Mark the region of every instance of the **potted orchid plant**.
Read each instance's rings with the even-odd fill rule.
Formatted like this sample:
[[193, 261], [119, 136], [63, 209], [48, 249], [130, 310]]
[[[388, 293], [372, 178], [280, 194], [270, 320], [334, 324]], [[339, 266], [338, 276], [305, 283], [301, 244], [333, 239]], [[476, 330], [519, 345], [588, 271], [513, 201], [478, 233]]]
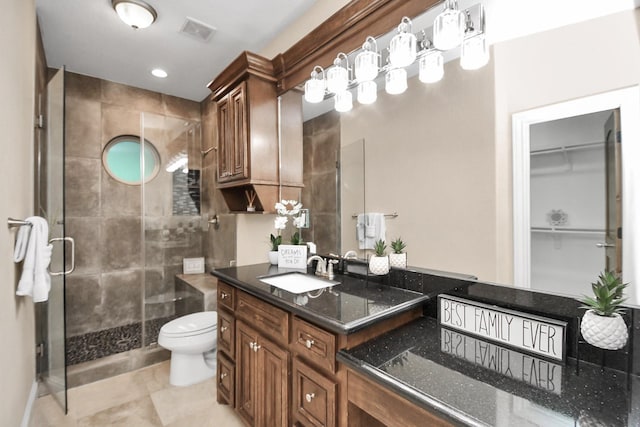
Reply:
[[[304, 245], [300, 232], [300, 228], [304, 226], [306, 218], [301, 213], [302, 207], [302, 203], [295, 200], [282, 200], [274, 205], [277, 215], [274, 221], [274, 226], [277, 231], [277, 235], [270, 234], [271, 246], [271, 250], [269, 257], [271, 263], [280, 265], [280, 260], [279, 251], [280, 247], [289, 246], [282, 244], [283, 234], [291, 217], [293, 226], [297, 229], [290, 236], [290, 242], [292, 246]], [[306, 246], [304, 246], [305, 252], [305, 260], [306, 258]], [[272, 255], [273, 251], [276, 254]]]

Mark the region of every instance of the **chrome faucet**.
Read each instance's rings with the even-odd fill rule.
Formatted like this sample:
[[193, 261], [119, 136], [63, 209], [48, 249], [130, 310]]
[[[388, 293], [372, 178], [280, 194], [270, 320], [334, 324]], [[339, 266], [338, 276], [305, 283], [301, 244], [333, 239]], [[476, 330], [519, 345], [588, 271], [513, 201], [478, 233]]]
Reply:
[[315, 260], [317, 260], [315, 275], [323, 277], [328, 279], [333, 280], [335, 276], [334, 271], [334, 265], [339, 262], [336, 260], [326, 260], [318, 255], [314, 255], [308, 258], [307, 263], [309, 265]]

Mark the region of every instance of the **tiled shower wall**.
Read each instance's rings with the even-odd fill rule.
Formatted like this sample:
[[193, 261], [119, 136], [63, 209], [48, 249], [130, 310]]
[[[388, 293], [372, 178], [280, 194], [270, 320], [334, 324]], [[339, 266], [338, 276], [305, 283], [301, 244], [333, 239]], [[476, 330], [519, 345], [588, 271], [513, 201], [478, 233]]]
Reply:
[[303, 129], [303, 171], [304, 187], [302, 191], [302, 202], [304, 207], [310, 207], [310, 228], [303, 231], [303, 239], [317, 244], [317, 252], [323, 254], [334, 253], [338, 250], [337, 237], [337, 230], [339, 226], [337, 222], [337, 193], [338, 189], [336, 164], [338, 160], [340, 148], [340, 114], [334, 110], [304, 122]]
[[[68, 338], [84, 336], [99, 331], [116, 331], [142, 322], [142, 291], [140, 286], [143, 270], [146, 264], [147, 290], [151, 284], [158, 290], [173, 287], [175, 273], [180, 272], [183, 256], [201, 256], [203, 237], [199, 221], [189, 224], [190, 218], [173, 217], [171, 209], [166, 209], [160, 200], [171, 199], [170, 188], [159, 184], [147, 186], [145, 204], [150, 203], [146, 231], [147, 239], [146, 262], [141, 259], [142, 249], [141, 223], [142, 207], [140, 187], [125, 185], [114, 180], [103, 170], [101, 158], [103, 149], [107, 142], [118, 135], [140, 135], [140, 113], [151, 113], [155, 120], [177, 120], [201, 121], [200, 103], [67, 72], [66, 76], [65, 119], [65, 200], [66, 234], [76, 240], [76, 270], [66, 278], [66, 325]], [[144, 136], [156, 146], [163, 160], [168, 149], [162, 145], [173, 140], [163, 131], [150, 131]], [[171, 314], [171, 309], [165, 307], [149, 311], [146, 316], [158, 317]], [[167, 230], [174, 241], [182, 244], [162, 245]]]

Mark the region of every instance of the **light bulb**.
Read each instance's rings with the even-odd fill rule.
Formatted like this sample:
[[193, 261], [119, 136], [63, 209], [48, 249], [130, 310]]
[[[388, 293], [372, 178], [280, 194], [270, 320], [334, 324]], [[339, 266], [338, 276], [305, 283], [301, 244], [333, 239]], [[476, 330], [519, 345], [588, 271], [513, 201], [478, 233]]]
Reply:
[[396, 68], [388, 71], [385, 77], [385, 91], [390, 94], [394, 95], [403, 93], [407, 88], [407, 74], [405, 68]]
[[371, 104], [375, 102], [377, 98], [377, 84], [373, 81], [366, 81], [359, 83], [357, 91], [357, 99], [360, 104]]
[[354, 64], [355, 77], [358, 82], [370, 81], [375, 79], [377, 77], [379, 69], [379, 55], [377, 51], [377, 43], [373, 37], [369, 36], [362, 46], [363, 51], [356, 56]]
[[460, 63], [461, 67], [466, 70], [474, 70], [482, 67], [488, 63], [489, 59], [489, 49], [484, 34], [480, 34], [464, 40], [462, 45]]
[[419, 63], [419, 80], [424, 83], [434, 83], [442, 79], [444, 72], [444, 61], [442, 53], [436, 50], [433, 50], [420, 58]]
[[435, 48], [442, 51], [452, 49], [460, 45], [463, 39], [466, 27], [466, 19], [465, 14], [458, 10], [456, 0], [447, 0], [445, 4], [445, 10], [436, 17], [433, 30], [433, 41]]
[[352, 93], [346, 90], [345, 91], [336, 93], [335, 98], [335, 110], [339, 112], [348, 112], [353, 108]]
[[327, 90], [332, 93], [337, 93], [342, 92], [346, 90], [348, 86], [348, 71], [343, 66], [335, 65], [327, 70]]
[[304, 92], [305, 90], [304, 96], [305, 100], [310, 103], [318, 103], [323, 101], [324, 97], [325, 87], [325, 83], [324, 79], [311, 78], [305, 83]]

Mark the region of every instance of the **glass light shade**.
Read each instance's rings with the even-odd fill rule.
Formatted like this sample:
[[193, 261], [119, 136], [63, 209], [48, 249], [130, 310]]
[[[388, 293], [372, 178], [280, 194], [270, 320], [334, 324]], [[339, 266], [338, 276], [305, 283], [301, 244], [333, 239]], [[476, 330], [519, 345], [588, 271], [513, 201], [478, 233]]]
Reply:
[[377, 99], [377, 84], [373, 81], [364, 81], [359, 83], [357, 91], [357, 99], [360, 104], [370, 104], [374, 103]]
[[444, 59], [442, 54], [440, 51], [434, 50], [421, 57], [419, 61], [419, 80], [424, 83], [434, 83], [442, 79], [444, 72]]
[[139, 0], [130, 0], [126, 1], [120, 0], [114, 0], [112, 4], [121, 20], [135, 29], [140, 29], [149, 27], [155, 20], [157, 16], [157, 14], [151, 6], [144, 2]]
[[305, 83], [304, 92], [304, 97], [307, 102], [312, 103], [318, 103], [323, 101], [325, 93], [325, 83], [324, 79], [320, 78], [315, 78], [313, 77]]
[[484, 34], [481, 34], [465, 39], [462, 44], [460, 63], [461, 67], [466, 70], [474, 70], [482, 67], [488, 63], [489, 59], [489, 49]]
[[403, 32], [393, 37], [389, 46], [389, 60], [391, 65], [396, 68], [405, 67], [411, 64], [415, 61], [417, 52], [416, 48], [417, 42], [416, 36], [411, 33]]
[[452, 49], [460, 45], [463, 39], [466, 27], [466, 18], [464, 13], [455, 8], [450, 7], [450, 3], [447, 3], [445, 10], [436, 17], [433, 29], [433, 42], [436, 49], [443, 50], [447, 50]]
[[346, 112], [350, 111], [353, 107], [353, 103], [352, 96], [351, 92], [346, 90], [342, 92], [336, 93], [335, 98], [335, 110], [339, 112]]
[[355, 76], [357, 81], [361, 83], [362, 82], [374, 80], [378, 74], [378, 53], [371, 51], [363, 51], [356, 56], [355, 61]]
[[386, 92], [393, 95], [402, 93], [406, 91], [407, 87], [407, 71], [403, 68], [396, 68], [388, 71], [385, 77], [385, 88]]
[[338, 93], [346, 91], [348, 84], [348, 73], [347, 69], [339, 65], [335, 65], [327, 70], [326, 86], [328, 91], [332, 93]]

